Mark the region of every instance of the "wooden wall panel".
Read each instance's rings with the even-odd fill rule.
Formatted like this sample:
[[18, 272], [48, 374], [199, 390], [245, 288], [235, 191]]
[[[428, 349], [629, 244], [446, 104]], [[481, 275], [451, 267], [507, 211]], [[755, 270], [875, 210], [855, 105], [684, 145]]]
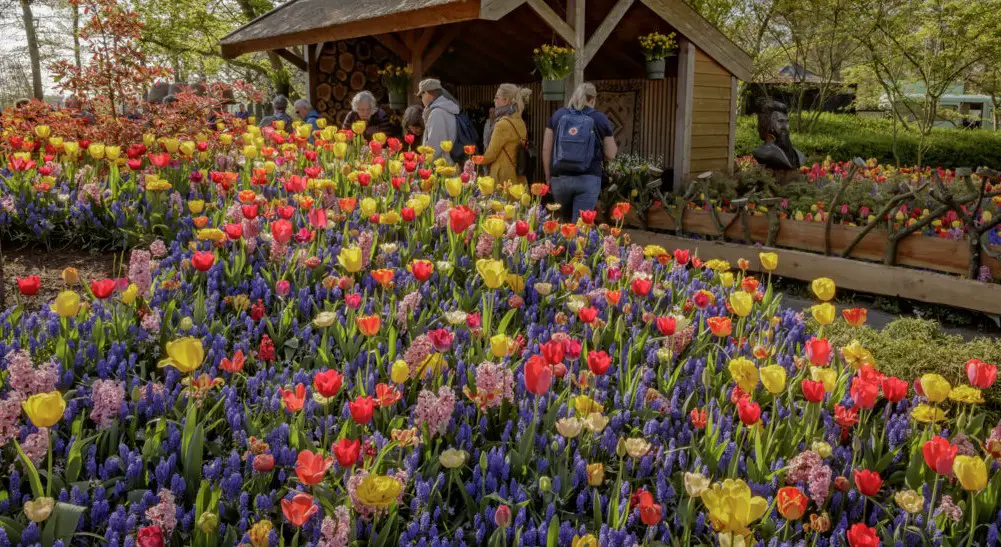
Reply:
[[691, 173], [694, 175], [704, 171], [717, 170], [727, 171], [733, 168], [729, 159], [730, 126], [732, 103], [731, 77], [729, 72], [700, 50], [695, 51], [695, 79], [694, 88], [691, 163]]

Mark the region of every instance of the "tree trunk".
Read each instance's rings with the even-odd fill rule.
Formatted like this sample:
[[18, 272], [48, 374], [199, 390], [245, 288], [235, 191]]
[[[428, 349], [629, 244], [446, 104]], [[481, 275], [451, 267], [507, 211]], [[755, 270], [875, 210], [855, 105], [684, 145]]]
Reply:
[[33, 14], [31, 7], [31, 0], [20, 0], [23, 22], [25, 29], [26, 38], [32, 73], [32, 85], [34, 98], [40, 100], [44, 99], [40, 61], [40, 55]]
[[78, 2], [71, 2], [72, 12], [73, 44], [75, 65], [78, 70], [82, 70], [81, 50], [79, 33], [80, 27], [80, 14]]

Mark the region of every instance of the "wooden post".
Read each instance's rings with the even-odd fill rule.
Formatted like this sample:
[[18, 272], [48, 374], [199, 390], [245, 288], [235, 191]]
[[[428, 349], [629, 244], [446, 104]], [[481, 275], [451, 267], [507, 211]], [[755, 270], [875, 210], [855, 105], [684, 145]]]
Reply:
[[585, 56], [585, 18], [586, 0], [567, 0], [566, 22], [574, 29], [574, 42], [571, 46], [575, 49], [574, 62], [574, 67], [568, 82], [568, 93], [572, 93], [576, 86], [584, 82], [584, 70], [589, 60]]
[[684, 184], [690, 175], [693, 97], [694, 91], [695, 45], [682, 36], [679, 41], [679, 55], [675, 112], [673, 164], [673, 184], [675, 193], [684, 194]]
[[317, 96], [316, 90], [319, 80], [318, 62], [319, 52], [323, 48], [324, 44], [311, 44], [307, 45], [306, 59], [307, 61], [307, 96], [311, 106], [316, 109]]
[[727, 172], [733, 173], [734, 169], [735, 159], [736, 123], [737, 117], [738, 93], [738, 81], [736, 77], [731, 75], [730, 98], [730, 112], [729, 125], [728, 148], [728, 163]]

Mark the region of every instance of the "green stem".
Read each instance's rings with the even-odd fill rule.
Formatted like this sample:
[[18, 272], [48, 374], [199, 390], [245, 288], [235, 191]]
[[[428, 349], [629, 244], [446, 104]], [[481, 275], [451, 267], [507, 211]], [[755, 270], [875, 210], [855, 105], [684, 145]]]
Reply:
[[969, 493], [970, 504], [971, 522], [970, 534], [967, 543], [967, 547], [971, 547], [974, 543], [975, 532], [976, 528], [976, 521], [977, 517], [976, 513], [975, 492], [971, 490]]
[[940, 476], [936, 473], [935, 479], [933, 483], [933, 487], [930, 500], [929, 505], [928, 515], [926, 519], [926, 526], [933, 526], [933, 521], [932, 517], [935, 504], [935, 500]]
[[50, 428], [49, 432], [48, 443], [48, 457], [47, 474], [46, 497], [51, 497], [51, 494], [53, 482], [53, 436], [54, 434]]

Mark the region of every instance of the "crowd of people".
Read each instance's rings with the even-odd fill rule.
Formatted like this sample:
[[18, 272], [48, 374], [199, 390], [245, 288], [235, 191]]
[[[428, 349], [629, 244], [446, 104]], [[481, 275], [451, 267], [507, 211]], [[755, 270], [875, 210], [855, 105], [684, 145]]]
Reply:
[[[400, 136], [410, 134], [416, 137], [414, 146], [421, 145], [432, 148], [436, 157], [442, 157], [451, 162], [461, 161], [466, 145], [475, 145], [482, 156], [481, 164], [489, 169], [489, 175], [499, 182], [528, 183], [533, 176], [534, 161], [525, 116], [531, 90], [508, 83], [499, 85], [481, 135], [473, 126], [457, 99], [445, 89], [438, 79], [424, 79], [419, 84], [417, 94], [422, 104], [406, 107], [398, 127], [380, 106], [375, 96], [369, 91], [361, 91], [352, 98], [351, 109], [342, 120], [341, 127], [350, 127], [357, 121], [367, 122], [363, 137], [370, 139], [377, 133]], [[593, 84], [583, 82], [575, 90], [567, 105], [555, 112], [547, 122], [541, 148], [541, 157], [545, 182], [550, 185], [553, 198], [567, 219], [575, 222], [581, 211], [595, 209], [600, 193], [605, 162], [614, 158], [617, 150], [611, 123], [606, 115], [596, 109], [597, 90]], [[291, 126], [287, 97], [279, 95], [272, 101], [273, 113], [259, 121], [262, 128], [280, 120]], [[297, 118], [316, 127], [319, 114], [307, 101], [300, 99], [294, 105]], [[443, 141], [453, 142], [453, 149], [447, 153], [440, 148]]]

